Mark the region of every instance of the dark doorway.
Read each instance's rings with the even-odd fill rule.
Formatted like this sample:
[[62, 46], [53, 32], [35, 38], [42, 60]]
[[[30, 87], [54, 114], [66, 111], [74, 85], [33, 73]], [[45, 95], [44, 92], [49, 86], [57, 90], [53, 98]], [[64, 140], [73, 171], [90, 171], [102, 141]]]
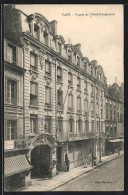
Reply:
[[50, 163], [50, 147], [47, 145], [40, 145], [42, 146], [38, 146], [33, 149], [31, 153], [31, 163], [33, 167], [33, 168], [31, 172], [31, 178], [37, 178], [46, 177], [48, 176], [48, 172]]
[[61, 169], [61, 159], [62, 151], [62, 147], [58, 147], [57, 150], [57, 167], [60, 172]]

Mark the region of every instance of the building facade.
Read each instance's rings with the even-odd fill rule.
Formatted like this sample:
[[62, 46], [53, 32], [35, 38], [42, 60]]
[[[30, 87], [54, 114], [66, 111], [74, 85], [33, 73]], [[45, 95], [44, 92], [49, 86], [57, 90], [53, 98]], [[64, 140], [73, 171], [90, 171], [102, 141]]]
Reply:
[[122, 88], [123, 84], [119, 87], [120, 86], [116, 83], [115, 83], [107, 88], [105, 98], [106, 96], [106, 113], [105, 128], [105, 132], [106, 138], [105, 143], [106, 147], [106, 154], [111, 152], [114, 153], [119, 146], [120, 151], [122, 148], [123, 150], [123, 146], [124, 128], [124, 105], [122, 93]]
[[[26, 156], [33, 168], [30, 174], [30, 178], [43, 177], [47, 176], [51, 167], [53, 176], [58, 170], [65, 171], [65, 155], [68, 154], [70, 161], [70, 167], [73, 168], [84, 163], [85, 158], [90, 154], [91, 158], [95, 158], [101, 161], [101, 156], [105, 154], [105, 125], [106, 103], [105, 93], [106, 87], [106, 78], [102, 66], [98, 65], [96, 60], [91, 61], [81, 53], [81, 45], [79, 44], [74, 45], [70, 44], [66, 44], [64, 38], [60, 35], [57, 34], [57, 23], [55, 20], [50, 22], [42, 15], [38, 13], [27, 15], [21, 11], [11, 6], [7, 6], [5, 9], [6, 18], [5, 26], [6, 30], [5, 39], [5, 54], [8, 50], [8, 40], [12, 40], [16, 44], [18, 44], [18, 55], [17, 59], [19, 63], [15, 64], [11, 62], [11, 67], [21, 69], [21, 73], [16, 76], [16, 69], [12, 78], [17, 81], [13, 85], [19, 86], [17, 93], [13, 94], [10, 92], [13, 97], [19, 98], [18, 105], [21, 107], [14, 111], [17, 119], [20, 116], [19, 122], [17, 124], [18, 129], [17, 130], [18, 135], [23, 138], [22, 144], [21, 148], [26, 148]], [[12, 90], [12, 84], [8, 87], [7, 81], [5, 83], [7, 90]], [[7, 73], [5, 68], [5, 80], [7, 80]], [[10, 108], [6, 110], [7, 105], [5, 103], [5, 114]], [[5, 133], [9, 129], [5, 126]], [[13, 49], [10, 49], [11, 53], [11, 58]], [[14, 140], [14, 136], [9, 139]], [[7, 93], [5, 89], [5, 98]]]

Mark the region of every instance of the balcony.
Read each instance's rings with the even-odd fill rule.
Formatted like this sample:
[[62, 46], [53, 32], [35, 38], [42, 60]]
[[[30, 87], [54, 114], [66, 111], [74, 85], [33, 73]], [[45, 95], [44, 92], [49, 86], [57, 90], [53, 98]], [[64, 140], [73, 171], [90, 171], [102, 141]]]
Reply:
[[68, 141], [82, 140], [87, 139], [95, 138], [95, 136], [96, 136], [94, 132], [90, 132], [80, 133], [75, 133], [69, 132], [68, 135]]

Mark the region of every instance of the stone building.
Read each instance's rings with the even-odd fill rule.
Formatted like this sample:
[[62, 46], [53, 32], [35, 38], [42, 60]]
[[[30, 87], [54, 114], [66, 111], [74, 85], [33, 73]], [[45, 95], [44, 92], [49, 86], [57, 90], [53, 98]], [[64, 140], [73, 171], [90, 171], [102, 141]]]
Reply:
[[105, 136], [106, 134], [105, 145], [106, 145], [105, 150], [106, 154], [110, 152], [115, 152], [118, 147], [121, 149], [123, 149], [123, 145], [124, 129], [124, 101], [122, 97], [122, 88], [123, 84], [119, 87], [120, 86], [116, 83], [114, 83], [114, 84], [108, 87], [107, 88], [105, 97], [106, 99], [106, 112], [105, 129]]
[[[71, 169], [83, 163], [85, 158], [88, 154], [100, 160], [101, 156], [105, 154], [105, 139], [103, 136], [105, 133], [105, 94], [106, 78], [102, 66], [98, 65], [96, 60], [91, 61], [81, 53], [81, 45], [79, 44], [74, 45], [70, 44], [66, 44], [64, 38], [60, 35], [57, 34], [57, 23], [55, 20], [50, 22], [42, 15], [38, 13], [27, 15], [21, 11], [10, 6], [6, 6], [5, 11], [6, 16], [5, 23], [6, 31], [8, 35], [8, 39], [12, 40], [15, 44], [19, 45], [18, 50], [20, 63], [14, 65], [15, 67], [20, 66], [20, 69], [24, 70], [21, 76], [17, 77], [17, 80], [22, 80], [19, 84], [21, 95], [19, 95], [19, 90], [17, 93], [21, 100], [19, 100], [20, 108], [22, 111], [20, 114], [22, 119], [21, 122], [22, 125], [18, 126], [18, 133], [23, 132], [23, 142], [27, 151], [27, 157], [33, 167], [29, 178], [42, 177], [47, 176], [51, 166], [53, 175], [56, 174], [56, 169], [61, 170], [65, 170], [65, 155], [67, 152], [70, 160]], [[17, 118], [18, 116], [19, 109], [15, 114]], [[5, 44], [5, 54], [7, 50], [6, 43]], [[7, 129], [5, 126], [5, 132]]]

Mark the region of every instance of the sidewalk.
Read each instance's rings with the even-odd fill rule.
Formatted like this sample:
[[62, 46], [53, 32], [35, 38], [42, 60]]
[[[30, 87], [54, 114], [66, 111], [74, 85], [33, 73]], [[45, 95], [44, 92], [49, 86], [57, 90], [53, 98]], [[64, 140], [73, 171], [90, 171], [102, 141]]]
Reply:
[[106, 163], [122, 156], [124, 152], [122, 150], [119, 157], [119, 155], [116, 153], [108, 156], [104, 156], [102, 157], [102, 161], [101, 163], [97, 163], [97, 166], [91, 167], [93, 166], [86, 167], [88, 168], [84, 168], [84, 165], [82, 165], [72, 169], [68, 172], [60, 172], [59, 175], [54, 176], [53, 178], [49, 180], [50, 179], [41, 179], [43, 178], [36, 179], [32, 179], [32, 183], [31, 186], [27, 186], [27, 187], [21, 190], [22, 191], [51, 191], [72, 180], [80, 176], [81, 175], [86, 173], [96, 168], [105, 164]]

